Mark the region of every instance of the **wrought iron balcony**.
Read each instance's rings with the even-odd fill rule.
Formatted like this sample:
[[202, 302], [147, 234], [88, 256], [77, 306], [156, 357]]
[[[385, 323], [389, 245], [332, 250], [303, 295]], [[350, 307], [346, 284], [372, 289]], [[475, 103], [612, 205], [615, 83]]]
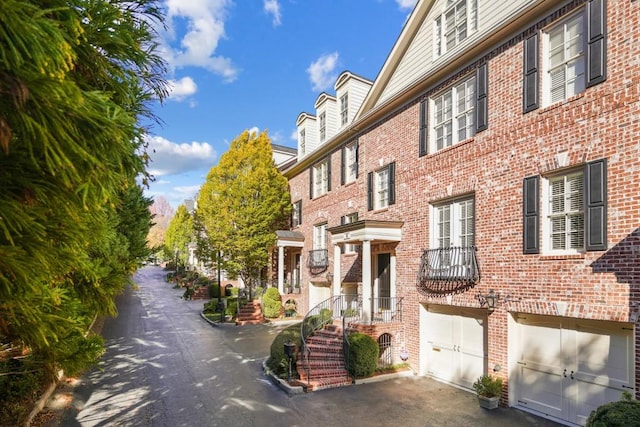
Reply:
[[480, 281], [480, 271], [476, 255], [477, 249], [474, 245], [468, 247], [450, 247], [427, 250], [423, 252], [419, 274], [419, 289], [422, 293], [433, 294], [444, 294], [459, 293], [474, 286]]
[[308, 267], [313, 269], [324, 268], [328, 267], [329, 263], [328, 250], [326, 249], [319, 249], [317, 250], [313, 250], [309, 251], [308, 263]]

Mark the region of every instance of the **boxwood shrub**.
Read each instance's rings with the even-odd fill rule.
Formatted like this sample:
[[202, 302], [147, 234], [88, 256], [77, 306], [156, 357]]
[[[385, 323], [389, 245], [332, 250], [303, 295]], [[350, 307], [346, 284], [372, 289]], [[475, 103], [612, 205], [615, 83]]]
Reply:
[[348, 336], [349, 348], [349, 360], [348, 369], [350, 374], [355, 378], [365, 378], [371, 376], [375, 371], [377, 367], [377, 362], [379, 355], [379, 348], [377, 342], [369, 335], [361, 333], [353, 333]]
[[262, 298], [263, 309], [263, 313], [266, 318], [276, 318], [280, 317], [283, 311], [282, 301], [281, 296], [277, 288], [271, 287], [266, 290]]
[[608, 403], [600, 406], [591, 412], [586, 424], [587, 427], [640, 427], [640, 402], [633, 399], [631, 393], [625, 392], [620, 401]]

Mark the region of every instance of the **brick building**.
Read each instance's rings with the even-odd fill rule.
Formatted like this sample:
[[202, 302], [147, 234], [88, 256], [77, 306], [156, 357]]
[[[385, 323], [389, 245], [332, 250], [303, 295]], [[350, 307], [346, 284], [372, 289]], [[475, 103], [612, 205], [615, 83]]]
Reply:
[[294, 212], [291, 229], [279, 234], [279, 281], [300, 283], [300, 307], [306, 310], [334, 295], [349, 295], [359, 311], [359, 324], [377, 326], [373, 334], [391, 333], [394, 361], [403, 353], [414, 371], [467, 389], [480, 374], [492, 373], [505, 379], [502, 402], [566, 423], [583, 425], [590, 412], [600, 404], [619, 399], [622, 391], [637, 393], [639, 367], [637, 330], [640, 270], [640, 0], [551, 0], [420, 0], [416, 6], [374, 82], [345, 71], [336, 82], [336, 95], [320, 94], [315, 113], [302, 113], [298, 118], [299, 142], [297, 162], [283, 172], [289, 179]]

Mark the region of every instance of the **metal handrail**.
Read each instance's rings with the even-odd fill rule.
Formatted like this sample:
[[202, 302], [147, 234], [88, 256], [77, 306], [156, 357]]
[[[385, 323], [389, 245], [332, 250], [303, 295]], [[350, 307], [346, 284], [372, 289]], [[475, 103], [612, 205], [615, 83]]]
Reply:
[[306, 366], [307, 370], [307, 381], [309, 384], [309, 356], [311, 351], [307, 344], [307, 339], [316, 331], [322, 328], [326, 325], [333, 322], [333, 320], [344, 316], [348, 307], [348, 296], [344, 295], [339, 295], [328, 298], [311, 309], [304, 317], [301, 324], [301, 337], [303, 362]]
[[480, 270], [477, 258], [477, 248], [473, 246], [465, 247], [448, 247], [425, 250], [421, 258], [421, 264], [419, 276], [420, 280], [443, 281], [461, 281], [473, 283], [477, 283], [480, 279]]

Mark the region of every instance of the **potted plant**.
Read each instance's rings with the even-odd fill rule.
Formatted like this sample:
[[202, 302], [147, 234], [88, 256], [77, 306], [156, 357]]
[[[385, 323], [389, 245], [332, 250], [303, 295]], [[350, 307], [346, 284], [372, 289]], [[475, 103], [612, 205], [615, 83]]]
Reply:
[[498, 407], [499, 402], [502, 389], [502, 379], [486, 374], [479, 377], [472, 385], [477, 394], [478, 400], [481, 407], [488, 409], [494, 409]]

